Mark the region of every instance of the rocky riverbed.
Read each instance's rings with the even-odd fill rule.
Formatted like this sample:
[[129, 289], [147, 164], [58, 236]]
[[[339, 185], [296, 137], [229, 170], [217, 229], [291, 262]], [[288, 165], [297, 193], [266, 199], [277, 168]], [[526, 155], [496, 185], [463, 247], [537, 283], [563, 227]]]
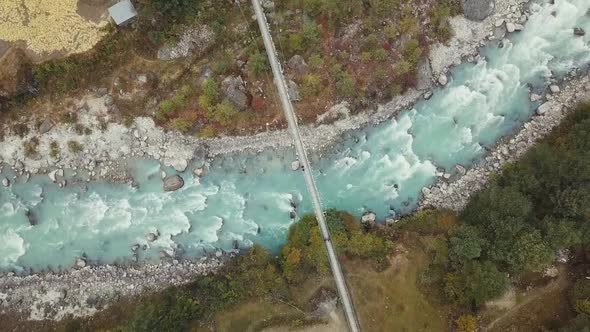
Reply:
[[[184, 136], [176, 132], [167, 132], [156, 126], [151, 118], [137, 118], [130, 127], [108, 122], [116, 111], [113, 99], [105, 89], [97, 89], [69, 106], [78, 115], [77, 124], [83, 126], [82, 130], [71, 124], [55, 124], [49, 119], [39, 119], [38, 123], [30, 123], [28, 133], [18, 135], [13, 128], [8, 130], [0, 144], [0, 162], [13, 169], [16, 174], [27, 178], [32, 174], [47, 174], [55, 182], [66, 186], [59, 170], [72, 169], [87, 181], [102, 179], [121, 182], [132, 181], [126, 166], [126, 160], [132, 158], [149, 158], [159, 160], [163, 165], [172, 167], [177, 171], [185, 171], [195, 159], [197, 166], [218, 155], [248, 150], [259, 151], [272, 148], [289, 147], [293, 143], [287, 131], [274, 131], [247, 137], [225, 137], [213, 139], [200, 139]], [[223, 260], [214, 256], [200, 261], [164, 262], [156, 265], [130, 266], [90, 266], [60, 273], [42, 273], [26, 276], [4, 274], [0, 276], [0, 307], [3, 312], [18, 312], [30, 319], [60, 319], [69, 314], [77, 316], [89, 315], [121, 297], [188, 282], [196, 275], [215, 271]], [[495, 3], [496, 13], [480, 21], [470, 21], [461, 16], [451, 19], [456, 36], [446, 45], [437, 45], [431, 51], [426, 69], [421, 75], [427, 83], [422, 90], [411, 90], [375, 110], [352, 115], [346, 102], [336, 105], [315, 123], [301, 128], [304, 140], [308, 148], [318, 153], [339, 142], [344, 132], [378, 124], [409, 108], [421, 98], [429, 98], [436, 83], [443, 85], [449, 81], [448, 68], [463, 61], [477, 61], [477, 49], [487, 40], [501, 40], [506, 32], [527, 17], [526, 12], [519, 1], [502, 0]], [[480, 186], [485, 183], [475, 171], [475, 167], [450, 185], [444, 176], [437, 186], [457, 186], [457, 191], [431, 189], [424, 199], [422, 205], [441, 206], [442, 199], [467, 196], [479, 187], [468, 181], [472, 171]], [[554, 112], [548, 108], [545, 115], [534, 118], [532, 123], [538, 119], [552, 119]], [[326, 118], [336, 118], [332, 124], [323, 123]], [[546, 97], [559, 100], [559, 94]], [[6, 178], [6, 185], [15, 180]]]
[[197, 260], [187, 260], [179, 261], [170, 259], [157, 264], [146, 264], [138, 266], [130, 265], [121, 266], [111, 265], [88, 266], [62, 272], [49, 272], [23, 276], [10, 273], [0, 276], [0, 313], [14, 313], [29, 320], [59, 320], [69, 315], [76, 317], [91, 315], [124, 297], [131, 296], [136, 296], [146, 292], [154, 292], [169, 286], [185, 284], [193, 280], [196, 275], [204, 275], [216, 272], [225, 260], [235, 257], [235, 253], [224, 253], [220, 251], [213, 255], [203, 257]]
[[486, 185], [491, 175], [500, 172], [505, 164], [516, 161], [541, 139], [551, 132], [574, 106], [581, 102], [590, 102], [590, 76], [586, 75], [579, 77], [572, 75], [565, 81], [561, 87], [554, 85], [549, 86], [544, 97], [531, 94], [531, 99], [541, 98], [541, 105], [537, 108], [535, 116], [521, 127], [514, 135], [506, 137], [499, 141], [495, 147], [489, 152], [485, 158], [468, 170], [459, 165], [446, 173], [444, 169], [439, 172], [439, 181], [434, 185], [428, 188], [423, 188], [422, 192], [423, 196], [420, 204], [421, 208], [444, 208], [458, 210], [463, 209], [468, 202], [470, 197]]

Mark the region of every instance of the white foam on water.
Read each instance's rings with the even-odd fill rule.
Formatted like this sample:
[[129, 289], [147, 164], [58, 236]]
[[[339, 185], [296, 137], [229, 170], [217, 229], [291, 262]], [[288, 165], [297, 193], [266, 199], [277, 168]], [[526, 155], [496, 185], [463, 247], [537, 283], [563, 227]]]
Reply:
[[9, 268], [18, 268], [17, 263], [18, 259], [25, 254], [28, 246], [23, 239], [17, 233], [10, 229], [0, 234], [0, 268], [6, 269]]
[[[182, 174], [186, 185], [176, 192], [163, 193], [159, 163], [140, 161], [131, 166], [137, 174], [138, 188], [120, 185], [90, 184], [87, 193], [72, 185], [60, 190], [45, 177], [33, 177], [29, 183], [18, 183], [10, 188], [0, 187], [0, 269], [23, 267], [41, 269], [47, 266], [71, 266], [79, 255], [86, 254], [89, 259], [107, 263], [129, 258], [132, 244], [147, 244], [151, 250], [141, 251], [141, 258], [152, 259], [162, 250], [171, 254], [182, 247], [190, 255], [214, 248], [230, 249], [236, 239], [242, 247], [258, 242], [274, 249], [284, 241], [289, 226], [294, 222], [290, 217], [291, 201], [297, 204], [297, 215], [312, 211], [301, 172], [291, 172], [290, 163], [296, 158], [293, 151], [271, 151], [259, 155], [247, 154], [233, 155], [214, 161], [205, 177], [198, 179], [189, 172]], [[575, 38], [572, 29], [579, 26], [590, 32], [590, 18], [585, 16], [590, 8], [590, 0], [555, 0], [555, 4], [532, 5], [533, 11], [525, 30], [511, 36], [502, 49], [490, 47], [483, 50], [484, 59], [475, 64], [462, 65], [453, 70], [450, 81], [444, 89], [436, 91], [430, 100], [418, 103], [414, 108], [379, 126], [350, 134], [357, 140], [349, 140], [329, 158], [323, 158], [315, 166], [318, 184], [324, 205], [357, 213], [372, 209], [382, 218], [392, 208], [399, 212], [409, 212], [415, 205], [422, 187], [435, 181], [436, 166], [445, 167], [448, 172], [457, 162], [466, 166], [484, 154], [483, 146], [490, 144], [529, 117], [535, 105], [529, 103], [527, 83], [542, 89], [550, 72], [559, 79], [572, 68], [590, 63], [590, 35]], [[25, 214], [30, 209], [39, 220], [39, 225], [30, 226]], [[160, 233], [159, 239], [151, 243], [146, 240], [148, 233]], [[1, 156], [11, 152], [0, 151]], [[167, 169], [168, 176], [174, 171]]]

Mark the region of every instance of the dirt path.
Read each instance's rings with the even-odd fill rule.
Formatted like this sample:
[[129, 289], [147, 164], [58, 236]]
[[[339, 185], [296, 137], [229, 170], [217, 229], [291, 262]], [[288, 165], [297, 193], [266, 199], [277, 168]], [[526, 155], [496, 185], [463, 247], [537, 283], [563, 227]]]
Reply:
[[497, 325], [502, 323], [508, 319], [519, 313], [520, 310], [529, 304], [550, 292], [555, 292], [563, 289], [568, 286], [567, 268], [562, 265], [559, 269], [559, 274], [557, 278], [546, 285], [540, 288], [534, 289], [528, 293], [526, 297], [519, 303], [495, 319], [486, 326], [483, 330], [486, 331], [492, 331]]

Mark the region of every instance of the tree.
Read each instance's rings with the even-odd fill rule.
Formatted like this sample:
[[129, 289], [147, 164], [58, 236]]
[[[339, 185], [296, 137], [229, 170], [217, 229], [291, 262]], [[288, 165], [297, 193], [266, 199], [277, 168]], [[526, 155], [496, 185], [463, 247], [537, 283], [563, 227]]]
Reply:
[[537, 230], [532, 230], [534, 231], [526, 232], [520, 236], [514, 245], [514, 250], [516, 254], [516, 267], [515, 271], [530, 272], [540, 272], [554, 260], [554, 254], [548, 244], [543, 240], [539, 231]]
[[475, 227], [469, 225], [460, 227], [454, 235], [449, 240], [450, 244], [449, 259], [456, 265], [464, 265], [470, 261], [481, 256], [483, 245], [484, 247], [485, 242], [481, 237], [478, 229]]
[[579, 245], [582, 243], [581, 232], [577, 230], [574, 222], [565, 219], [561, 220], [551, 217], [547, 217], [543, 219], [543, 224], [546, 231], [546, 238], [548, 243], [554, 250], [565, 249]]
[[499, 296], [506, 290], [508, 283], [508, 278], [506, 273], [500, 272], [492, 262], [488, 261], [478, 262], [480, 261], [474, 261], [461, 271], [464, 276], [465, 286], [465, 293], [467, 298], [474, 301], [478, 306], [488, 301]]

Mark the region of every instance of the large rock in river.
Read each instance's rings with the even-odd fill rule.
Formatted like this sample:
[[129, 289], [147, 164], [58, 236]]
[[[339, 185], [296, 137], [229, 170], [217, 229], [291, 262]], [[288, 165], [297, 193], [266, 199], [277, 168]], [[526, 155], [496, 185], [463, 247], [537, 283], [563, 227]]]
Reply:
[[163, 182], [164, 190], [167, 191], [175, 191], [183, 187], [184, 186], [184, 182], [183, 178], [178, 175], [175, 175], [164, 178]]
[[477, 21], [482, 21], [494, 12], [495, 6], [495, 0], [462, 0], [462, 6], [465, 17], [470, 20]]
[[5, 98], [11, 98], [26, 92], [32, 87], [33, 81], [32, 66], [30, 61], [25, 53], [22, 49], [13, 47], [6, 52], [0, 59], [0, 99]]

